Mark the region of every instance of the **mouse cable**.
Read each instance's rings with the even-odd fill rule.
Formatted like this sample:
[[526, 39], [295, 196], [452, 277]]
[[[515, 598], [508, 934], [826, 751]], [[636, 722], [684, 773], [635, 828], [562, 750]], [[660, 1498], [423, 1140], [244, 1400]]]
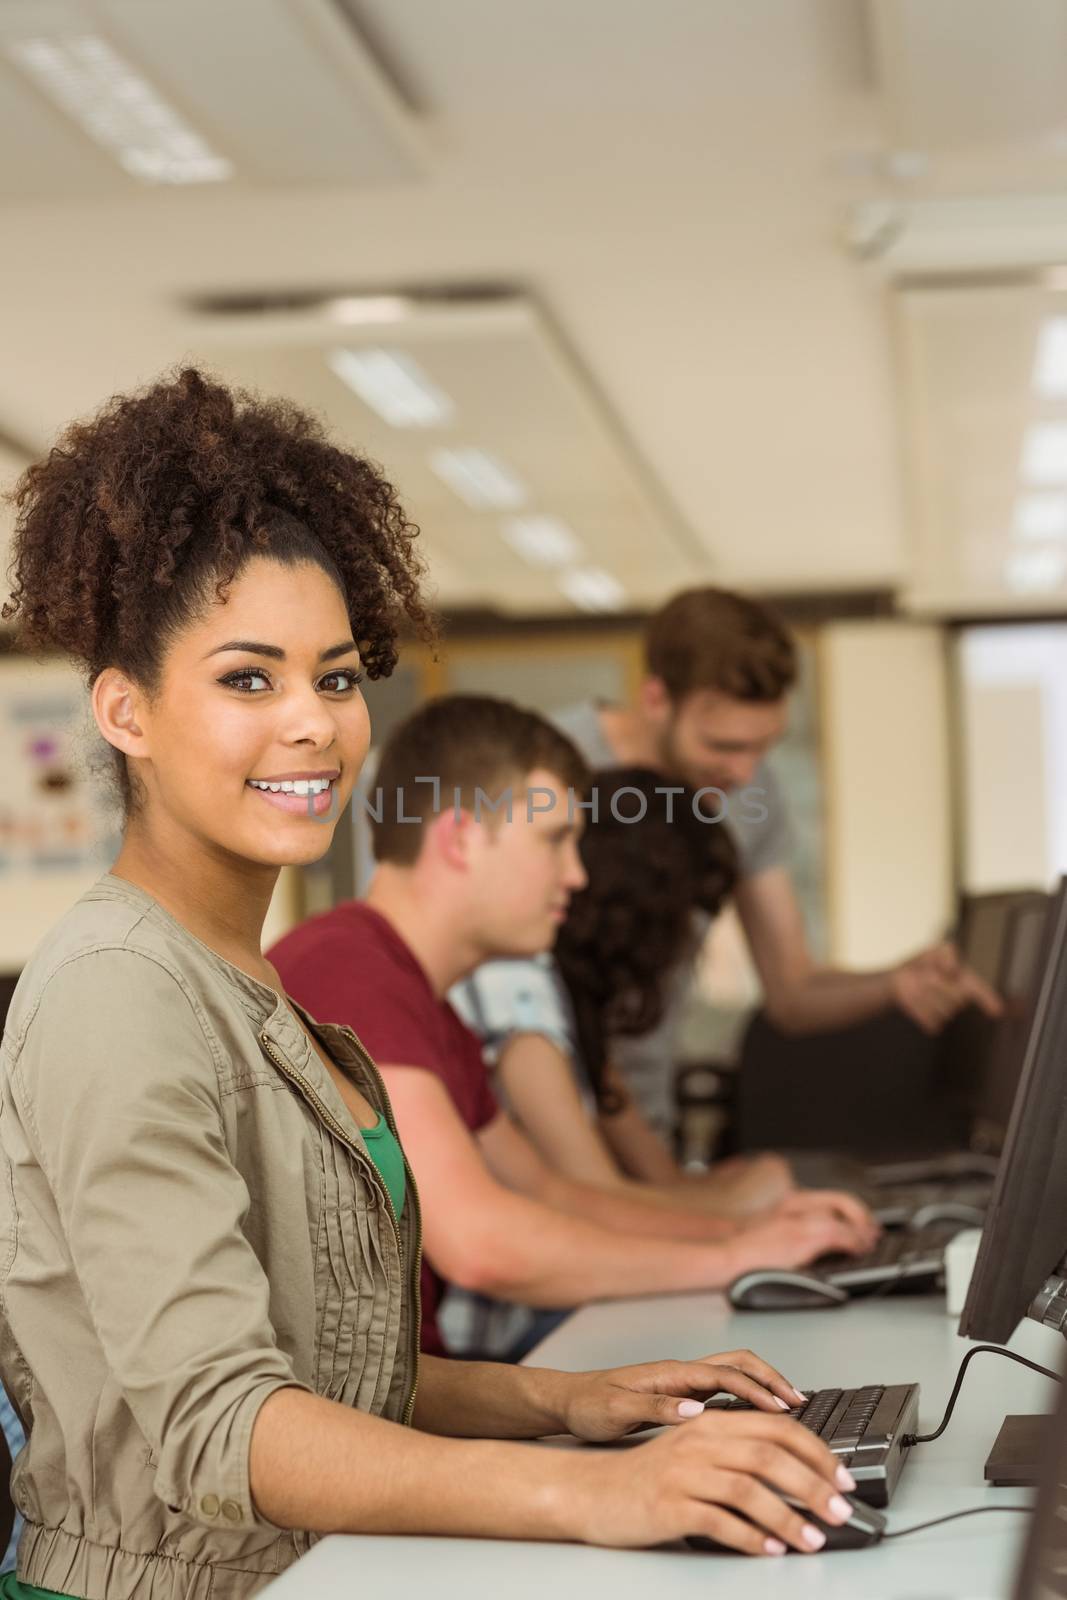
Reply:
[[1040, 1374], [1057, 1382], [1061, 1381], [1060, 1374], [1016, 1353], [995, 1345], [981, 1344], [968, 1351], [962, 1361], [941, 1422], [934, 1431], [926, 1435], [904, 1434], [900, 1442], [906, 1447], [933, 1442], [945, 1432], [952, 1415], [968, 1365], [975, 1356], [982, 1353], [992, 1353], [1017, 1362]]
[[906, 1528], [883, 1534], [881, 1542], [888, 1539], [904, 1537], [961, 1518], [991, 1512], [1011, 1512], [1032, 1514], [1035, 1508], [1031, 1505], [1008, 1506], [1003, 1503], [969, 1508], [949, 1514]]

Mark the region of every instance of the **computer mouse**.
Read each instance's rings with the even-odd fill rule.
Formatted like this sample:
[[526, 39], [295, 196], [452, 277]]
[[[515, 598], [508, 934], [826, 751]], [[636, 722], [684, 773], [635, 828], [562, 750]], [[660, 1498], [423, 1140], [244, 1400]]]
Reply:
[[958, 1222], [962, 1226], [983, 1227], [987, 1213], [987, 1208], [962, 1201], [946, 1200], [929, 1201], [915, 1210], [912, 1214], [908, 1225], [912, 1231], [918, 1231], [932, 1224]]
[[[795, 1509], [810, 1523], [826, 1535], [826, 1542], [821, 1551], [852, 1550], [866, 1548], [879, 1542], [885, 1533], [886, 1519], [878, 1510], [852, 1496], [843, 1496], [854, 1511], [847, 1523], [837, 1525], [826, 1523], [790, 1496], [783, 1496], [787, 1504]], [[685, 1542], [693, 1549], [738, 1555], [738, 1551], [705, 1536], [689, 1536]], [[732, 1514], [746, 1520], [740, 1512], [732, 1510]], [[789, 1546], [786, 1553], [800, 1554]]]
[[829, 1308], [845, 1305], [849, 1299], [848, 1292], [820, 1278], [800, 1272], [781, 1269], [757, 1269], [741, 1275], [729, 1287], [728, 1296], [734, 1308], [760, 1311]]

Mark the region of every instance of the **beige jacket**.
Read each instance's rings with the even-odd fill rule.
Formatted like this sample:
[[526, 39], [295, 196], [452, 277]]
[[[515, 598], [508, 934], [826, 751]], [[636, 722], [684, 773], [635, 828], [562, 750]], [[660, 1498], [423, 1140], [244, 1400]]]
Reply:
[[[420, 1227], [414, 1179], [400, 1222], [336, 1086], [281, 997], [207, 948], [142, 891], [107, 872], [65, 916], [32, 957], [14, 994], [0, 1051], [0, 1373], [29, 1433], [13, 1473], [13, 1498], [27, 1520], [17, 1559], [22, 1581], [93, 1600], [245, 1600], [307, 1548], [311, 1538], [277, 1529], [255, 1511], [249, 1492], [249, 1441], [258, 1407], [278, 1387], [296, 1385], [370, 1412], [410, 1423], [417, 1370]], [[396, 1131], [382, 1081], [350, 1028], [315, 1025], [322, 1044]]]

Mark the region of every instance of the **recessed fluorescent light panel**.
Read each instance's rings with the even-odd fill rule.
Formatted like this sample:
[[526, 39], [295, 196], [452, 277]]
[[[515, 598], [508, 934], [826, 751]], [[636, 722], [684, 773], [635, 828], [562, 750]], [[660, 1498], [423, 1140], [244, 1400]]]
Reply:
[[430, 453], [429, 466], [472, 510], [519, 510], [528, 502], [528, 492], [525, 486], [500, 459], [479, 448], [464, 447], [452, 449], [440, 449]]
[[1039, 334], [1033, 381], [1035, 389], [1044, 396], [1055, 398], [1067, 397], [1067, 317], [1058, 316], [1047, 319], [1043, 324]]
[[1022, 462], [1022, 476], [1027, 483], [1037, 485], [1067, 484], [1067, 422], [1031, 424], [1024, 438]]
[[360, 350], [339, 347], [328, 351], [327, 361], [334, 374], [385, 421], [394, 427], [423, 428], [442, 425], [453, 417], [454, 407], [450, 397], [430, 380], [414, 358], [403, 352], [376, 348]]
[[1004, 569], [1005, 579], [1010, 589], [1017, 593], [1040, 593], [1060, 588], [1067, 577], [1067, 553], [1059, 548], [1018, 551], [1009, 556]]
[[1013, 531], [1016, 537], [1027, 540], [1067, 539], [1067, 493], [1032, 493], [1020, 497], [1016, 504], [1013, 525]]
[[619, 611], [625, 603], [626, 595], [624, 588], [615, 577], [603, 569], [590, 567], [575, 569], [560, 576], [558, 585], [563, 594], [582, 610], [593, 612]]
[[402, 321], [411, 314], [413, 307], [412, 302], [408, 297], [387, 295], [338, 296], [328, 303], [327, 310], [332, 320], [343, 325], [379, 324]]
[[507, 519], [502, 528], [503, 538], [520, 557], [533, 566], [550, 568], [570, 565], [581, 559], [584, 553], [580, 541], [568, 526], [559, 518], [546, 515], [531, 515]]
[[234, 165], [212, 149], [172, 106], [103, 39], [92, 33], [65, 38], [27, 37], [8, 44], [5, 51], [12, 62], [97, 143], [109, 151], [130, 176], [148, 183], [175, 184], [218, 182], [233, 177]]

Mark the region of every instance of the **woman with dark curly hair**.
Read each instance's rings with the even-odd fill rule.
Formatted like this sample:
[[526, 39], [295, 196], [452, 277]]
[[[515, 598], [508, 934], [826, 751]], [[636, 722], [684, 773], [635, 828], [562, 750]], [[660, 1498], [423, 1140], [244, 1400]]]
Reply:
[[[326, 1531], [455, 1533], [648, 1544], [698, 1531], [758, 1553], [806, 1547], [803, 1519], [754, 1479], [752, 1467], [833, 1521], [834, 1459], [818, 1440], [779, 1414], [796, 1396], [782, 1377], [748, 1354], [579, 1375], [418, 1358], [420, 1208], [380, 1077], [350, 1029], [320, 1025], [290, 999], [260, 949], [263, 920], [281, 867], [321, 857], [368, 748], [369, 726], [358, 677], [392, 669], [401, 622], [427, 630], [412, 529], [381, 474], [290, 405], [234, 393], [188, 369], [72, 428], [18, 486], [13, 596], [6, 608], [27, 647], [63, 651], [86, 669], [96, 723], [113, 752], [127, 819], [119, 857], [32, 953], [10, 1006], [0, 1064], [0, 1373], [29, 1435], [13, 1471], [13, 1496], [25, 1519], [17, 1570], [0, 1584], [6, 1597], [47, 1593], [102, 1600], [245, 1600]], [[608, 1440], [646, 1422], [678, 1422], [699, 1411], [698, 1421], [617, 1458], [528, 1451], [502, 1441], [562, 1432]], [[697, 1398], [725, 1387], [755, 1400], [748, 1416], [713, 1419]], [[740, 1486], [760, 1528], [729, 1513]]]
[[765, 1156], [719, 1163], [707, 1174], [684, 1171], [629, 1094], [611, 1059], [610, 1040], [655, 1029], [670, 999], [672, 986], [695, 956], [699, 940], [728, 898], [737, 878], [737, 854], [729, 833], [702, 814], [691, 790], [665, 786], [662, 774], [643, 767], [616, 767], [594, 774], [592, 787], [598, 802], [579, 844], [588, 884], [573, 897], [550, 958], [488, 961], [452, 992], [453, 1002], [484, 1041], [499, 1092], [547, 1162], [566, 1176], [624, 1192], [638, 1189], [644, 1197], [741, 1216], [771, 1207], [793, 1186], [789, 1167], [780, 1157]]

